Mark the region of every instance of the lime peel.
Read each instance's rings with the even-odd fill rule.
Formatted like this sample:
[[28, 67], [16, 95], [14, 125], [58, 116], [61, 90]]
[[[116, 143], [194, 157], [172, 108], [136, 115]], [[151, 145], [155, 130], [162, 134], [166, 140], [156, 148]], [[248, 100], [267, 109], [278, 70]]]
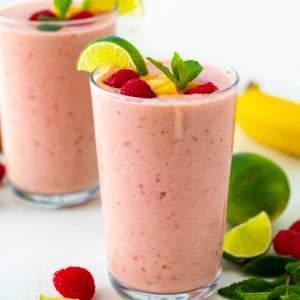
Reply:
[[271, 244], [272, 238], [272, 232], [271, 221], [268, 215], [264, 210], [255, 216], [249, 219], [245, 222], [233, 228], [228, 232], [224, 235], [223, 254], [224, 258], [236, 262], [242, 262], [248, 259], [252, 259], [261, 255], [267, 252]]
[[126, 40], [120, 37], [116, 36], [107, 36], [105, 37], [97, 38], [90, 42], [81, 52], [77, 62], [77, 70], [82, 71], [93, 72], [98, 66], [109, 63], [112, 67], [120, 69], [128, 68], [137, 71], [139, 75], [146, 75], [148, 72], [144, 59], [140, 53], [135, 46]]

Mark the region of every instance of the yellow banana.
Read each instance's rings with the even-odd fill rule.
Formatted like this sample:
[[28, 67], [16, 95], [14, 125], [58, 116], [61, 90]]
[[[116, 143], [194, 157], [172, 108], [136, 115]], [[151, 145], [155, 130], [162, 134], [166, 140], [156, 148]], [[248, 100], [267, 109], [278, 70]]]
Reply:
[[251, 83], [248, 87], [238, 98], [237, 105], [236, 120], [238, 124], [247, 135], [266, 145], [289, 154], [300, 156], [300, 104], [292, 101], [263, 93], [255, 83]]

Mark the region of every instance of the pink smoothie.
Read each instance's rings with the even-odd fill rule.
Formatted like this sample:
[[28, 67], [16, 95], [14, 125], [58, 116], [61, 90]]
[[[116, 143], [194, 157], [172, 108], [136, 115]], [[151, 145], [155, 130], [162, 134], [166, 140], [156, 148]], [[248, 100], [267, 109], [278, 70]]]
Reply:
[[118, 282], [130, 288], [153, 293], [175, 293], [196, 289], [212, 282], [218, 277], [221, 270], [222, 246], [225, 222], [225, 214], [232, 152], [235, 104], [237, 93], [237, 78], [233, 75], [219, 70], [211, 66], [204, 65], [204, 70], [198, 79], [205, 82], [209, 79], [219, 87], [220, 91], [210, 95], [175, 96], [168, 99], [145, 99], [128, 97], [117, 94], [91, 83], [98, 154], [102, 202], [109, 271]]
[[83, 24], [84, 20], [80, 20], [78, 25], [74, 20], [71, 26], [63, 25], [60, 30], [53, 32], [38, 31], [36, 25], [26, 21], [31, 14], [42, 9], [51, 9], [53, 4], [50, 2], [24, 3], [0, 9], [0, 89], [4, 150], [9, 180], [20, 189], [31, 192], [45, 194], [60, 194], [80, 191], [98, 183], [98, 177], [92, 111], [87, 72], [76, 72], [76, 62], [82, 49], [88, 42], [97, 37], [115, 33], [116, 13], [112, 12], [90, 19], [88, 23]]

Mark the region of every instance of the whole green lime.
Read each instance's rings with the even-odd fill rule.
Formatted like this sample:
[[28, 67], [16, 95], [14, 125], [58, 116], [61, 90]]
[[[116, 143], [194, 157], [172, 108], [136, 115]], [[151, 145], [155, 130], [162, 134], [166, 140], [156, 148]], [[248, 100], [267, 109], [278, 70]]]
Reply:
[[258, 154], [245, 152], [241, 152], [233, 154], [229, 187], [227, 214], [226, 218], [228, 223], [233, 226], [239, 225], [254, 216], [263, 211], [267, 213], [272, 221], [276, 220], [284, 211], [288, 203], [290, 195], [290, 188], [287, 176], [283, 170], [274, 162]]

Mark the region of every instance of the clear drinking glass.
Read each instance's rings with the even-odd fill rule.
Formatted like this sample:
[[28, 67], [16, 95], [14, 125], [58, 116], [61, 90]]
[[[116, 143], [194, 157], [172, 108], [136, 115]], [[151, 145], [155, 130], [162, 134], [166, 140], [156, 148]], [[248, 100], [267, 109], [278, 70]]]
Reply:
[[102, 208], [109, 274], [112, 285], [125, 299], [166, 300], [203, 299], [214, 291], [221, 271], [222, 247], [225, 225], [225, 215], [232, 154], [235, 106], [238, 89], [238, 74], [230, 68], [220, 69], [207, 65], [203, 70], [210, 70], [215, 80], [225, 85], [223, 89], [209, 95], [177, 95], [164, 99], [146, 99], [124, 96], [97, 84], [98, 70], [91, 75], [91, 88], [101, 189]]
[[34, 21], [28, 21], [29, 16], [35, 12], [45, 9], [51, 9], [54, 1], [32, 2], [24, 2], [0, 8], [0, 92], [4, 153], [10, 188], [22, 199], [28, 203], [44, 207], [55, 208], [78, 204], [83, 202], [98, 194], [99, 187], [91, 99], [87, 72], [76, 72], [76, 62], [82, 49], [88, 42], [97, 37], [114, 34], [116, 25], [116, 10], [86, 19], [67, 21], [46, 22]]

